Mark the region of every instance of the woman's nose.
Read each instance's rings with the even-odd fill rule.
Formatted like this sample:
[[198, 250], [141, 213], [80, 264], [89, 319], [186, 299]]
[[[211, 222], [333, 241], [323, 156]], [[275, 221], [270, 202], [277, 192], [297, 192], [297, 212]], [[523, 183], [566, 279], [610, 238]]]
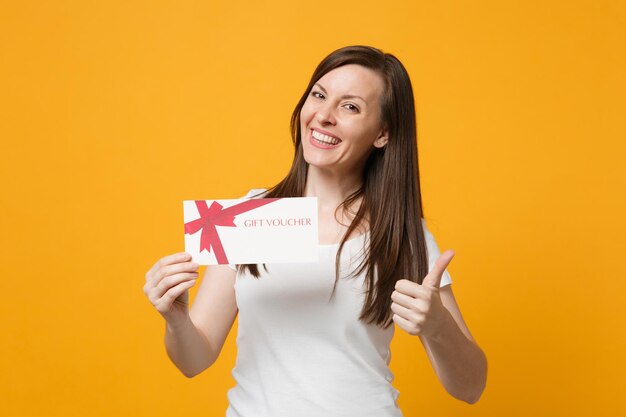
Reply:
[[324, 106], [320, 106], [317, 111], [317, 115], [316, 116], [318, 123], [322, 124], [329, 123], [334, 124], [335, 122], [335, 117], [333, 111], [333, 110], [330, 105], [326, 105]]

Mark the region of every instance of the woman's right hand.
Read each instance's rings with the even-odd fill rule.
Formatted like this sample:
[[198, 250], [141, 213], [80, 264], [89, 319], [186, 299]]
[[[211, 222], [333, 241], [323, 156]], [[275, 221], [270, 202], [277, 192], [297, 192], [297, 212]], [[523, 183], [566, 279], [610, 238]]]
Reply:
[[152, 304], [168, 323], [173, 326], [183, 324], [189, 317], [189, 295], [188, 291], [197, 281], [199, 264], [191, 262], [192, 256], [188, 253], [182, 252], [163, 257], [156, 262], [146, 274], [146, 283], [144, 287], [144, 292]]

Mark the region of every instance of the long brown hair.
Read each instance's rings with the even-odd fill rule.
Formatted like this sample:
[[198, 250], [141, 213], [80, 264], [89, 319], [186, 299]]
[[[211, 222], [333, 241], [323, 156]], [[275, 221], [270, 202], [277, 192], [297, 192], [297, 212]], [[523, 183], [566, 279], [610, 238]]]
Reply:
[[[336, 276], [331, 298], [334, 294], [339, 277], [340, 257], [341, 251], [348, 237], [364, 218], [369, 220], [370, 236], [362, 261], [350, 276], [358, 276], [365, 270], [366, 295], [360, 319], [386, 328], [392, 324], [391, 295], [398, 280], [407, 279], [420, 284], [428, 271], [427, 251], [421, 220], [423, 216], [419, 177], [415, 107], [412, 86], [407, 71], [395, 56], [370, 46], [356, 45], [341, 48], [331, 53], [317, 66], [305, 91], [292, 113], [290, 128], [295, 151], [293, 162], [289, 172], [284, 179], [264, 193], [262, 197], [302, 197], [305, 189], [308, 164], [304, 159], [301, 141], [300, 112], [314, 84], [329, 71], [347, 64], [357, 64], [373, 70], [384, 79], [384, 88], [381, 98], [381, 122], [387, 126], [389, 135], [388, 143], [382, 148], [375, 148], [369, 155], [364, 168], [362, 186], [344, 200], [337, 209], [343, 207], [344, 212], [361, 197], [361, 204], [340, 243], [335, 264]], [[237, 272], [246, 270], [257, 279], [260, 275], [257, 264], [240, 264]]]

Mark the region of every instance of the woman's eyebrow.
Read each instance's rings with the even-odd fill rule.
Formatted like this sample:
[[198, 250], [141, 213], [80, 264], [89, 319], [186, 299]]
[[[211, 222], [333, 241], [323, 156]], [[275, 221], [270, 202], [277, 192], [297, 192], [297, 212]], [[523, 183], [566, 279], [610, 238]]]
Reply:
[[[341, 99], [354, 99], [354, 98], [362, 100], [363, 102], [367, 104], [367, 103], [364, 99], [359, 96], [355, 95], [345, 95], [341, 96]], [[319, 83], [315, 83], [323, 92], [327, 94], [327, 92], [325, 88], [320, 84]]]

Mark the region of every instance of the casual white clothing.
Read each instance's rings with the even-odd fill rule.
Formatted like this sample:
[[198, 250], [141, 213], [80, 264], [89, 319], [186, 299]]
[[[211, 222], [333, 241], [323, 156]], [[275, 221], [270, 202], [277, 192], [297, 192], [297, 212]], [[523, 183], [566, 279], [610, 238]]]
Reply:
[[[268, 273], [259, 265], [261, 276], [257, 279], [247, 274], [237, 274], [235, 286], [238, 315], [237, 355], [236, 364], [232, 372], [237, 385], [228, 391], [229, 406], [226, 412], [227, 417], [399, 417], [403, 414], [396, 404], [400, 392], [392, 386], [393, 376], [388, 366], [391, 359], [390, 345], [394, 332], [394, 323], [386, 329], [373, 325], [367, 325], [358, 319], [364, 302], [364, 274], [349, 279], [344, 276], [357, 266], [369, 237], [369, 232], [349, 240], [342, 250], [341, 275], [333, 300], [329, 300], [335, 278], [335, 257], [339, 244], [319, 245], [319, 263], [281, 263], [267, 264]], [[439, 248], [423, 221], [431, 270], [439, 254]], [[445, 270], [440, 286], [451, 284], [451, 276]], [[266, 190], [253, 188], [245, 197], [250, 197]]]

